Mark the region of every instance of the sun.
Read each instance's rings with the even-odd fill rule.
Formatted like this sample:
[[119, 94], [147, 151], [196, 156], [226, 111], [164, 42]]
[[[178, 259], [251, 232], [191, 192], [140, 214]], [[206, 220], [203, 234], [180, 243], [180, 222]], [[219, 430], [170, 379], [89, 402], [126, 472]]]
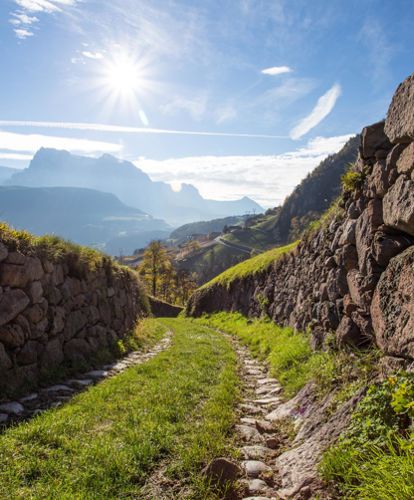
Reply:
[[120, 55], [115, 59], [107, 63], [104, 69], [104, 75], [105, 83], [110, 90], [121, 95], [131, 95], [138, 94], [143, 90], [144, 80], [142, 73], [140, 76], [140, 69], [135, 61], [126, 55]]

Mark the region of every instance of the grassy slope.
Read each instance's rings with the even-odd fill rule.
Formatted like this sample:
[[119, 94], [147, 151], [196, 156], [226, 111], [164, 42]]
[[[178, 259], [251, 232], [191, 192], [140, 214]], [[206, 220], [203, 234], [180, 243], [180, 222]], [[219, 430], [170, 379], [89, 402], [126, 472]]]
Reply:
[[321, 474], [333, 487], [333, 498], [355, 498], [367, 500], [387, 500], [392, 499], [411, 500], [414, 496], [414, 374], [398, 374], [383, 381], [371, 383], [376, 380], [379, 353], [375, 351], [348, 352], [331, 350], [325, 351], [312, 351], [309, 341], [309, 336], [289, 328], [281, 328], [270, 321], [262, 319], [250, 320], [239, 314], [220, 313], [192, 321], [213, 327], [234, 335], [250, 348], [253, 354], [269, 364], [270, 372], [283, 384], [285, 397], [293, 397], [307, 382], [312, 382], [320, 398], [332, 392], [330, 412], [350, 398], [361, 388], [370, 386], [367, 394], [358, 405], [349, 428], [335, 445], [325, 453], [321, 466]]
[[174, 332], [172, 347], [146, 363], [129, 369], [120, 375], [105, 381], [76, 397], [62, 408], [49, 411], [29, 422], [8, 430], [0, 438], [0, 498], [104, 498], [139, 497], [145, 481], [160, 461], [168, 460], [168, 475], [187, 484], [186, 498], [215, 498], [214, 493], [206, 493], [207, 486], [200, 481], [199, 470], [210, 458], [230, 453], [229, 441], [225, 439], [234, 421], [233, 407], [238, 394], [235, 356], [227, 340], [212, 330], [185, 320], [161, 320], [164, 331], [170, 327]]
[[246, 260], [228, 269], [203, 286], [202, 288], [211, 286], [215, 284], [228, 285], [236, 279], [244, 278], [249, 275], [253, 275], [267, 269], [273, 262], [286, 253], [295, 248], [298, 242], [293, 243], [282, 247], [278, 247], [268, 251]]

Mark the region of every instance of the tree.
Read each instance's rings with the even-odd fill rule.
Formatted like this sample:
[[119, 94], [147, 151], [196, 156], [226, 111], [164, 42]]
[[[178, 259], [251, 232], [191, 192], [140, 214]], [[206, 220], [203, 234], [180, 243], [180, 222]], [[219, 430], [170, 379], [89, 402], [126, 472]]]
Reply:
[[168, 259], [167, 253], [165, 248], [160, 241], [152, 241], [144, 251], [143, 260], [139, 268], [139, 272], [150, 285], [150, 289], [153, 296], [156, 296], [159, 279]]

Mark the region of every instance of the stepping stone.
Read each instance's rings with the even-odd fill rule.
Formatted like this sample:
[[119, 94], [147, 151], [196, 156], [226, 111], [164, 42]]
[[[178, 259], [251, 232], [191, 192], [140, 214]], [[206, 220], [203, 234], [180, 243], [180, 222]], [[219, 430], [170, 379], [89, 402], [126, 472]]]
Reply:
[[260, 479], [254, 479], [248, 483], [248, 487], [249, 493], [254, 493], [263, 492], [263, 491], [268, 489], [268, 486], [266, 482]]
[[270, 497], [259, 496], [251, 496], [249, 497], [243, 497], [243, 499], [242, 500], [271, 500], [272, 498], [276, 498], [275, 499], [278, 497], [272, 497], [268, 498]]
[[241, 448], [241, 452], [242, 452], [246, 460], [250, 459], [251, 460], [257, 460], [267, 458], [271, 453], [272, 455], [272, 450], [264, 446], [260, 445], [251, 445], [249, 446], [245, 446]]
[[91, 379], [73, 379], [75, 380], [70, 380], [68, 383], [73, 386], [77, 388], [83, 388], [93, 384], [93, 380]]
[[262, 461], [254, 460], [248, 460], [242, 462], [242, 466], [249, 477], [256, 477], [260, 474], [264, 472], [268, 472], [272, 469]]
[[254, 426], [256, 425], [256, 419], [254, 418], [248, 417], [244, 417], [240, 419], [240, 422], [243, 424]]
[[257, 431], [255, 427], [251, 427], [246, 425], [236, 425], [236, 429], [238, 433], [239, 433], [243, 440], [250, 442], [252, 441], [255, 442], [263, 442], [263, 439], [259, 432]]
[[260, 379], [257, 381], [258, 385], [275, 384], [277, 384], [277, 380], [274, 378], [262, 378], [264, 379]]
[[19, 415], [24, 412], [24, 408], [20, 403], [16, 402], [8, 402], [10, 403], [5, 403], [0, 405], [0, 412], [3, 412], [9, 414]]
[[42, 392], [49, 393], [57, 393], [59, 392], [72, 393], [75, 391], [74, 390], [68, 386], [63, 384], [57, 384], [44, 389], [43, 390]]
[[280, 393], [282, 390], [282, 388], [277, 386], [273, 386], [262, 386], [255, 391], [257, 395], [261, 395], [266, 394], [271, 395]]
[[30, 402], [38, 398], [38, 394], [37, 393], [33, 393], [19, 399], [19, 403], [20, 402], [24, 404], [25, 403]]
[[109, 374], [108, 373], [106, 370], [94, 370], [85, 374], [85, 375], [87, 378], [98, 379], [105, 377]]
[[251, 404], [245, 403], [240, 405], [240, 408], [248, 413], [253, 415], [256, 414], [263, 413], [263, 409], [257, 406]]
[[273, 403], [280, 403], [280, 398], [278, 397], [269, 397], [271, 398], [266, 398], [254, 400], [253, 403], [263, 405], [265, 405]]

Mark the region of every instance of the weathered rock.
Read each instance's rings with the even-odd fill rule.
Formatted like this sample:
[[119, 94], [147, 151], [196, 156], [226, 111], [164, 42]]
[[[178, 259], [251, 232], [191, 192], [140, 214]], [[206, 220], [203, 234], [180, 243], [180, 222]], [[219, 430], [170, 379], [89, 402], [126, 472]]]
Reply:
[[224, 487], [227, 483], [235, 481], [241, 476], [242, 472], [239, 466], [235, 463], [225, 458], [216, 458], [211, 461], [205, 468], [202, 472], [204, 476], [214, 483]]
[[30, 284], [28, 291], [28, 295], [31, 300], [32, 303], [35, 304], [39, 303], [43, 297], [43, 289], [42, 285], [40, 281], [35, 281]]
[[356, 229], [356, 247], [358, 255], [359, 270], [364, 274], [366, 271], [367, 258], [371, 250], [371, 245], [376, 229], [383, 223], [382, 206], [381, 200], [375, 199], [369, 202], [367, 207], [363, 212], [357, 222]]
[[414, 144], [412, 141], [402, 152], [396, 163], [397, 169], [398, 174], [406, 174], [408, 177], [413, 172], [414, 166]]
[[360, 330], [353, 320], [347, 316], [343, 316], [339, 325], [336, 331], [336, 336], [337, 342], [339, 346], [348, 345], [357, 346], [364, 342], [365, 339], [362, 336]]
[[374, 165], [369, 181], [373, 191], [374, 195], [380, 198], [383, 198], [389, 186], [389, 174], [386, 168], [385, 161], [377, 161]]
[[383, 209], [384, 223], [392, 228], [402, 231], [414, 236], [414, 182], [401, 175], [383, 198]]
[[19, 290], [11, 290], [3, 293], [0, 297], [0, 326], [4, 325], [12, 320], [18, 316], [20, 312], [24, 310], [30, 302], [29, 298], [22, 290], [18, 289]]
[[378, 149], [389, 150], [391, 147], [390, 141], [384, 132], [384, 121], [379, 122], [364, 128], [362, 132], [362, 155], [364, 159], [375, 158], [375, 153]]
[[38, 342], [32, 341], [28, 341], [24, 345], [20, 351], [17, 355], [17, 361], [19, 365], [26, 365], [34, 363], [37, 361], [39, 346]]
[[41, 367], [43, 372], [50, 370], [57, 367], [63, 362], [64, 358], [63, 352], [60, 340], [58, 338], [54, 338], [47, 343], [41, 357]]
[[371, 314], [376, 342], [381, 349], [386, 355], [414, 359], [414, 247], [411, 247], [392, 259], [382, 276], [376, 288], [371, 307]]
[[25, 336], [23, 331], [21, 327], [17, 324], [9, 324], [0, 326], [0, 341], [8, 347], [13, 348], [18, 347], [23, 345], [25, 341]]
[[8, 255], [8, 250], [6, 246], [1, 242], [0, 243], [0, 262], [6, 259]]
[[0, 344], [0, 373], [4, 374], [5, 371], [10, 369], [13, 365], [13, 364], [5, 349], [3, 344], [1, 342]]
[[383, 230], [379, 230], [375, 233], [372, 248], [373, 257], [379, 265], [384, 267], [388, 265], [390, 259], [401, 252], [414, 243], [414, 239], [408, 235], [400, 234], [392, 234], [388, 233]]
[[410, 75], [406, 80], [399, 85], [392, 99], [391, 105], [388, 110], [387, 117], [385, 123], [385, 132], [392, 143], [406, 143], [411, 142], [414, 138], [414, 75]]
[[24, 410], [24, 408], [20, 403], [16, 402], [8, 402], [10, 403], [5, 403], [0, 405], [0, 411], [9, 414], [13, 414], [17, 415], [21, 414]]
[[263, 462], [262, 461], [254, 460], [248, 460], [242, 462], [242, 465], [246, 473], [249, 477], [257, 477], [262, 473], [271, 471], [271, 468]]

